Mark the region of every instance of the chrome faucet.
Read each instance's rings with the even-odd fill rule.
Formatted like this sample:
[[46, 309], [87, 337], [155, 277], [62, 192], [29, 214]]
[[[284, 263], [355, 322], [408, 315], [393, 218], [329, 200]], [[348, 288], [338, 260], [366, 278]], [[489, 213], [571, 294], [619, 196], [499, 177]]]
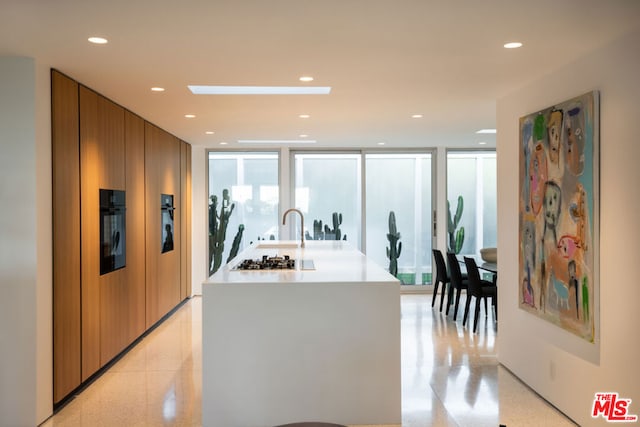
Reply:
[[303, 213], [298, 209], [294, 208], [290, 208], [284, 212], [282, 224], [285, 225], [286, 223], [286, 219], [287, 215], [291, 212], [296, 212], [300, 215], [301, 221], [301, 231], [300, 236], [301, 242], [300, 247], [303, 248], [305, 247], [304, 238], [304, 220]]

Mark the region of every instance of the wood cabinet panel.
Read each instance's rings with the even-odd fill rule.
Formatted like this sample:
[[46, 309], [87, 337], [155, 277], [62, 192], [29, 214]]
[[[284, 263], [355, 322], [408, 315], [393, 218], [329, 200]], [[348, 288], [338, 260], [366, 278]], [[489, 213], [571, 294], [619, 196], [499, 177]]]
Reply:
[[123, 329], [126, 333], [125, 340], [125, 346], [130, 344], [145, 331], [145, 301], [146, 295], [145, 252], [146, 248], [145, 235], [145, 146], [144, 135], [145, 129], [144, 120], [134, 114], [127, 111], [125, 115], [126, 172], [127, 231], [128, 235], [127, 258], [127, 291], [124, 295], [125, 299], [122, 303], [127, 307], [127, 321]]
[[99, 189], [125, 190], [124, 109], [105, 98], [80, 85], [80, 161], [82, 202], [81, 206], [82, 298], [82, 381], [86, 380], [116, 354], [117, 340], [111, 312], [102, 309], [118, 303], [117, 290], [125, 280], [125, 268], [100, 276], [100, 228]]
[[53, 399], [55, 404], [81, 384], [81, 332], [80, 241], [80, 174], [78, 128], [79, 124], [78, 111], [78, 83], [54, 70], [51, 74], [52, 94], [52, 193], [53, 215]]
[[181, 214], [181, 278], [180, 295], [181, 301], [191, 295], [191, 145], [181, 140]]
[[145, 331], [145, 271], [144, 189], [144, 120], [124, 109], [123, 114], [124, 125], [122, 137], [124, 142], [126, 206], [126, 265], [122, 271], [116, 271], [100, 277], [100, 362], [102, 366], [116, 356]]
[[[150, 327], [159, 320], [180, 302], [180, 255], [181, 249], [180, 174], [180, 145], [178, 139], [150, 123], [145, 123], [145, 176], [146, 198], [146, 303], [146, 328]], [[177, 208], [174, 212], [174, 224], [173, 235], [174, 249], [168, 252], [162, 253], [161, 194], [174, 195], [174, 204]]]

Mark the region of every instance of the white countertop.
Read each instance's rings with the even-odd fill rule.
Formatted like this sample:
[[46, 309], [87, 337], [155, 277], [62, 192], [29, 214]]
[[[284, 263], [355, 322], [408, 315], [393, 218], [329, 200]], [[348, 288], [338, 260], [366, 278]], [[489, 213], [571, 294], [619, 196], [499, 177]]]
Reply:
[[[305, 248], [300, 248], [300, 241], [258, 241], [242, 252], [208, 279], [204, 284], [259, 283], [357, 283], [388, 283], [399, 284], [398, 280], [377, 264], [367, 259], [365, 255], [355, 249], [347, 241], [305, 241]], [[287, 255], [296, 260], [296, 270], [234, 270], [233, 268], [245, 259], [260, 259], [263, 255], [272, 256], [282, 256]], [[314, 264], [314, 270], [302, 270], [300, 260], [312, 260]]]

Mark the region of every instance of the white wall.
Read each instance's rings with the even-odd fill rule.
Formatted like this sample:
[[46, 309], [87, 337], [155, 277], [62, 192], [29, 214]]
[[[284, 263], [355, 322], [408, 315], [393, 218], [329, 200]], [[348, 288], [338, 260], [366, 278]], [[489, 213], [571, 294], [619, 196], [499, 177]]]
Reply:
[[37, 293], [36, 305], [37, 339], [36, 367], [37, 371], [36, 418], [39, 423], [52, 415], [53, 387], [53, 332], [52, 327], [53, 317], [53, 277], [52, 266], [53, 262], [52, 247], [52, 187], [51, 180], [52, 174], [51, 139], [51, 67], [36, 61], [36, 126], [35, 130], [36, 152], [36, 169], [35, 173], [36, 185], [36, 217], [37, 231], [36, 235], [37, 267], [36, 285]]
[[49, 70], [28, 58], [0, 57], [0, 137], [2, 153], [0, 157], [0, 201], [3, 207], [0, 211], [0, 324], [0, 411], [3, 425], [20, 426], [34, 426], [52, 413], [52, 339], [51, 210], [50, 99]]
[[[640, 182], [640, 127], [640, 30], [611, 43], [499, 100], [497, 104], [498, 202], [498, 245], [500, 253], [499, 292], [499, 361], [545, 398], [578, 423], [585, 426], [606, 424], [603, 418], [591, 419], [591, 409], [595, 392], [618, 392], [621, 397], [632, 399], [631, 412], [640, 416], [640, 306], [640, 284], [637, 277], [637, 240], [640, 236], [640, 191], [636, 188]], [[567, 332], [518, 308], [518, 181], [518, 125], [520, 117], [592, 90], [600, 91], [601, 180], [600, 184], [600, 336], [595, 344], [589, 344]]]

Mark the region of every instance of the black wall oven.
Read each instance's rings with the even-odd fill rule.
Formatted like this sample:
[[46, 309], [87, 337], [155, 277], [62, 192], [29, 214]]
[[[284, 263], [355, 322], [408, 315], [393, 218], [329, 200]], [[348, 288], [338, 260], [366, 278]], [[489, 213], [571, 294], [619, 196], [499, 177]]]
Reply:
[[161, 253], [172, 251], [174, 248], [174, 242], [173, 238], [174, 230], [174, 196], [167, 194], [161, 194], [161, 225], [162, 223], [161, 236], [162, 248]]
[[105, 189], [100, 189], [100, 241], [101, 247], [100, 254], [100, 274], [102, 275], [119, 269], [125, 267], [126, 259], [126, 220], [125, 191]]

